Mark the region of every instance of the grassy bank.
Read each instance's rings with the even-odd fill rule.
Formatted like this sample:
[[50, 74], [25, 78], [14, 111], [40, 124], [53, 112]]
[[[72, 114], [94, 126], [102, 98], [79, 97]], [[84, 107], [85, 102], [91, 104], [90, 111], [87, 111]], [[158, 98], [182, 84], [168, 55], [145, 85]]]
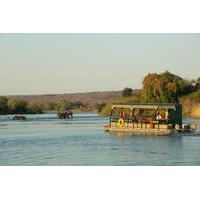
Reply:
[[196, 105], [192, 108], [191, 114], [191, 117], [196, 119], [200, 119], [200, 104], [198, 104]]
[[195, 118], [200, 119], [200, 90], [197, 91], [192, 93], [186, 96], [184, 96], [180, 98], [180, 102], [183, 106], [183, 116], [189, 116]]

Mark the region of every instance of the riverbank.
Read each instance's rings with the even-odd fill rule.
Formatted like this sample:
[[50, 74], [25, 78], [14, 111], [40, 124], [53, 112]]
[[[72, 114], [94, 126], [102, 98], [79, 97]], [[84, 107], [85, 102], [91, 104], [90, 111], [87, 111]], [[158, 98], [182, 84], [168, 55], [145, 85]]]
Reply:
[[9, 99], [5, 97], [0, 96], [0, 115], [11, 114], [41, 114], [45, 112], [61, 112], [65, 111], [82, 112], [94, 112], [99, 110], [105, 104], [90, 104], [84, 103], [80, 101], [70, 102], [64, 99], [60, 99], [59, 101], [51, 102], [46, 102], [44, 103], [40, 102], [28, 101], [21, 99]]
[[183, 108], [183, 115], [185, 116], [189, 116], [195, 118], [200, 119], [200, 90], [197, 91], [192, 93], [188, 95], [184, 96], [180, 98], [180, 103], [182, 104]]
[[[109, 116], [110, 114], [112, 104], [122, 104], [137, 103], [145, 103], [142, 99], [139, 93], [129, 97], [121, 98], [113, 100], [107, 103], [100, 113], [99, 114], [103, 116]], [[185, 100], [180, 102], [182, 105], [183, 113], [182, 111], [183, 117], [189, 117], [197, 119], [200, 119], [200, 103], [194, 102], [196, 101], [190, 101], [186, 96], [186, 98]]]

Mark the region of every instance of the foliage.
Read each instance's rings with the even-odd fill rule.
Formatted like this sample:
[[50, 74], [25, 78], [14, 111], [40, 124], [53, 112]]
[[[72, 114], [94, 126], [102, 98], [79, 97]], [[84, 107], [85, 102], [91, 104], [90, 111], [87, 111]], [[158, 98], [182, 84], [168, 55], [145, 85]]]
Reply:
[[191, 114], [190, 113], [191, 117], [192, 117], [196, 119], [200, 119], [200, 104], [196, 104], [196, 105], [192, 107]]
[[102, 110], [103, 110], [106, 105], [105, 103], [100, 103], [102, 104], [95, 104], [94, 109], [98, 111], [99, 114]]
[[138, 103], [136, 102], [144, 103], [142, 102], [151, 103], [172, 103], [181, 102], [183, 105], [183, 114], [186, 115], [191, 115], [192, 111], [191, 107], [195, 107], [199, 102], [200, 105], [200, 78], [199, 78], [195, 81], [189, 81], [167, 71], [166, 72], [159, 74], [155, 73], [151, 73], [146, 76], [145, 77], [142, 84], [142, 88], [141, 92], [135, 93], [130, 97], [125, 97], [115, 100], [108, 102], [104, 108], [101, 113], [103, 115], [108, 115], [110, 112], [111, 105], [114, 103]]
[[197, 89], [200, 89], [200, 76], [199, 79], [198, 77], [196, 81], [195, 81]]
[[0, 96], [0, 114], [6, 114], [8, 112], [8, 108], [7, 105], [8, 99], [5, 97]]
[[83, 110], [89, 110], [92, 108], [91, 106], [80, 101], [74, 102], [69, 102], [64, 99], [62, 99], [57, 102], [45, 102], [41, 103], [37, 102], [28, 102], [24, 100], [20, 99], [15, 99], [13, 98], [8, 100], [8, 99], [4, 97], [0, 97], [0, 114], [41, 114], [45, 111], [57, 111], [76, 110], [74, 109]]
[[56, 110], [59, 111], [63, 111], [77, 109], [86, 108], [87, 106], [87, 105], [79, 101], [75, 102], [69, 102], [64, 99], [61, 99], [56, 105]]
[[63, 111], [68, 110], [68, 103], [65, 99], [61, 99], [61, 101], [60, 99], [56, 106], [56, 110], [59, 111]]
[[100, 113], [100, 114], [105, 116], [110, 114], [110, 112], [112, 104], [118, 104], [116, 103], [126, 104], [131, 103], [135, 102], [133, 103], [138, 103], [143, 102], [143, 98], [142, 97], [141, 92], [136, 92], [138, 93], [134, 93], [133, 96], [129, 97], [125, 97], [113, 100], [106, 104], [106, 105]]
[[188, 116], [192, 115], [192, 112], [194, 112], [194, 109], [191, 108], [195, 108], [195, 107], [200, 104], [200, 89], [197, 91], [187, 95], [180, 98], [180, 102], [183, 106], [183, 114], [184, 116]]
[[43, 105], [42, 104], [34, 103], [32, 103], [32, 102], [28, 104], [27, 107], [27, 113], [32, 114], [42, 114], [43, 112]]
[[124, 88], [122, 92], [122, 96], [124, 97], [128, 97], [132, 96], [133, 93], [133, 89], [126, 87], [128, 88]]
[[27, 112], [27, 108], [28, 102], [20, 99], [9, 99], [7, 104], [9, 113], [16, 114], [26, 114]]
[[78, 101], [76, 102], [69, 102], [69, 108], [70, 110], [77, 109], [86, 108], [90, 105], [86, 104], [82, 103], [84, 102]]
[[200, 76], [198, 79], [197, 77], [196, 83], [199, 83], [200, 85]]
[[194, 102], [200, 103], [200, 89], [198, 90], [195, 92], [194, 92], [182, 97], [181, 99], [182, 101], [188, 99], [186, 100], [190, 100]]
[[142, 88], [142, 93], [144, 98], [146, 102], [169, 103], [179, 102], [179, 97], [186, 95], [194, 91], [195, 91], [195, 87], [193, 85], [191, 81], [184, 80], [184, 79], [167, 71], [166, 72], [159, 74], [154, 73], [150, 74], [149, 74], [144, 78]]
[[56, 110], [56, 106], [57, 106], [56, 102], [42, 102], [44, 103], [40, 103], [39, 106], [42, 108], [43, 112], [46, 111], [55, 111]]
[[[75, 101], [71, 102], [64, 99], [59, 100], [55, 99], [51, 101], [33, 102], [29, 101], [29, 102], [19, 99], [9, 99], [9, 100], [5, 97], [0, 97], [0, 114], [31, 114], [42, 113], [45, 111], [65, 111], [69, 110], [84, 111], [92, 111], [97, 110], [102, 115], [109, 115], [111, 106], [114, 103], [141, 103], [146, 102], [155, 103], [153, 102], [163, 103], [180, 102], [183, 106], [183, 114], [187, 116], [195, 112], [195, 108], [197, 108], [200, 104], [200, 77], [194, 81], [188, 81], [176, 75], [167, 71], [161, 74], [153, 73], [148, 74], [144, 79], [141, 90], [133, 93], [133, 89], [126, 87], [122, 92], [122, 97], [111, 101], [106, 104], [102, 103], [94, 104], [89, 105], [80, 101]], [[116, 98], [116, 96], [112, 96], [112, 98]], [[118, 96], [121, 94], [119, 92]]]

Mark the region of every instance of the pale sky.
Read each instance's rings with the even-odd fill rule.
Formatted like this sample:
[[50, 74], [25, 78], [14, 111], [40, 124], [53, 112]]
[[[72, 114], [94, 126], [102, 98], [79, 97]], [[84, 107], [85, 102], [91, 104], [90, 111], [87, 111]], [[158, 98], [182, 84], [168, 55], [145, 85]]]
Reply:
[[98, 91], [120, 90], [126, 87], [136, 88], [140, 88], [143, 77], [149, 73], [159, 73], [168, 70], [187, 79], [191, 79], [200, 77], [200, 34], [0, 34], [0, 95], [21, 94], [37, 94], [60, 93]]

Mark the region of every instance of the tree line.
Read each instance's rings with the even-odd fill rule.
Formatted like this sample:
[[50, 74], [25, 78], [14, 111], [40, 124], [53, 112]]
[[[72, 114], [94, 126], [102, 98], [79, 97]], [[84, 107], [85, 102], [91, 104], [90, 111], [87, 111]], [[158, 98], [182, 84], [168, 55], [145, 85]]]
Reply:
[[34, 102], [30, 102], [20, 99], [9, 99], [5, 97], [1, 96], [0, 97], [0, 114], [41, 114], [46, 111], [64, 111], [78, 109], [91, 109], [91, 106], [85, 103], [79, 101], [75, 102], [71, 102], [67, 101], [64, 99], [60, 99], [59, 101], [55, 102], [48, 102], [42, 103]]

